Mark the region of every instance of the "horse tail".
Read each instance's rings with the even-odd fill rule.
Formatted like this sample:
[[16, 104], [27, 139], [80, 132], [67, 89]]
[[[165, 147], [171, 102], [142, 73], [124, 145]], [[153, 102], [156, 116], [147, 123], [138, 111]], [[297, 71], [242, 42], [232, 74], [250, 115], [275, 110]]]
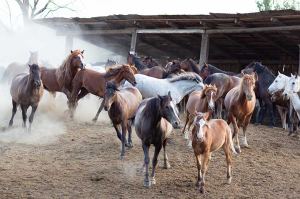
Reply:
[[229, 143], [227, 144], [229, 144], [233, 154], [236, 155], [238, 154], [235, 149], [234, 146], [233, 141], [232, 134], [231, 130], [229, 126], [227, 126], [228, 139]]

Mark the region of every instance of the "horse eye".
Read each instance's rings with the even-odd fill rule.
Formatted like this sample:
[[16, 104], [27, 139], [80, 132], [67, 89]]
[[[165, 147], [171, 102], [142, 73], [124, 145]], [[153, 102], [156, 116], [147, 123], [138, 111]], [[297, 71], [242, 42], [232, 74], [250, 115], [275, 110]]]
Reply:
[[296, 82], [291, 83], [294, 85], [295, 83]]
[[276, 80], [275, 82], [277, 83], [279, 81]]

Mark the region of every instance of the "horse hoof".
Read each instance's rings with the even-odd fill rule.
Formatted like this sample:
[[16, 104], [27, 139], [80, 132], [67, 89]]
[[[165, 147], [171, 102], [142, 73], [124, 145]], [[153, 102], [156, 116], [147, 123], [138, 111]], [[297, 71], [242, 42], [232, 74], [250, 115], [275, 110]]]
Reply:
[[92, 121], [95, 122], [97, 121], [97, 118], [93, 118]]
[[202, 185], [199, 189], [200, 193], [203, 194], [204, 194], [204, 187]]
[[235, 151], [239, 154], [241, 153], [241, 151], [240, 147], [235, 147]]
[[148, 180], [144, 180], [144, 187], [149, 188], [151, 187], [151, 182]]
[[152, 178], [151, 181], [151, 185], [155, 185], [156, 183], [156, 182], [155, 178]]
[[168, 162], [164, 164], [164, 169], [170, 169], [171, 167], [169, 163]]
[[132, 142], [129, 142], [125, 144], [125, 147], [128, 147], [129, 149], [133, 147], [133, 146]]
[[247, 144], [243, 144], [241, 147], [245, 148], [250, 149], [250, 146]]
[[231, 177], [227, 179], [227, 184], [231, 184], [232, 178]]
[[125, 156], [126, 155], [120, 155], [120, 160], [124, 160]]

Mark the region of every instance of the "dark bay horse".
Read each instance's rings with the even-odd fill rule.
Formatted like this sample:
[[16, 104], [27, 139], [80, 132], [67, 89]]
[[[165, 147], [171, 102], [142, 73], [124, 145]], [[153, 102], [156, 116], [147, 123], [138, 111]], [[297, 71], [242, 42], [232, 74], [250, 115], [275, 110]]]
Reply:
[[201, 67], [200, 71], [200, 75], [204, 81], [209, 75], [216, 73], [221, 73], [233, 76], [233, 75], [237, 75], [237, 74], [233, 72], [227, 71], [222, 70], [210, 64], [205, 64]]
[[275, 107], [273, 103], [272, 102], [271, 97], [268, 91], [269, 86], [272, 84], [275, 79], [275, 76], [270, 69], [258, 62], [252, 62], [252, 63], [245, 67], [246, 68], [241, 71], [245, 73], [250, 73], [254, 72], [257, 73], [258, 79], [256, 83], [256, 87], [255, 92], [256, 96], [259, 101], [261, 107], [258, 116], [258, 118], [256, 118], [256, 123], [261, 124], [264, 118], [265, 113], [268, 111], [269, 113], [270, 121], [270, 125], [271, 127], [275, 126], [275, 120], [274, 113]]
[[68, 100], [71, 98], [72, 86], [72, 81], [79, 69], [84, 69], [85, 65], [83, 59], [83, 53], [84, 51], [77, 50], [73, 51], [71, 49], [71, 55], [70, 53], [66, 59], [65, 59], [60, 67], [56, 69], [49, 69], [45, 67], [41, 67], [41, 78], [43, 82], [44, 88], [48, 91], [52, 93], [57, 92], [62, 92], [67, 96]]
[[34, 115], [37, 109], [40, 100], [43, 94], [43, 85], [40, 76], [40, 70], [38, 65], [34, 64], [33, 65], [29, 65], [29, 74], [23, 73], [16, 76], [12, 81], [10, 91], [12, 98], [12, 104], [13, 106], [12, 111], [12, 115], [9, 123], [9, 127], [13, 125], [13, 120], [17, 110], [17, 108], [19, 105], [21, 106], [23, 122], [23, 127], [26, 128], [27, 113], [27, 109], [28, 109], [30, 105], [32, 109], [30, 116], [29, 117], [29, 128], [28, 130], [30, 133], [31, 129], [31, 125], [33, 121]]
[[217, 87], [216, 102], [216, 112], [217, 118], [221, 119], [222, 118], [223, 102], [226, 95], [231, 89], [239, 85], [241, 80], [239, 77], [232, 76], [222, 73], [215, 73], [210, 75], [204, 80], [204, 84], [211, 84], [216, 86]]
[[[101, 73], [93, 70], [88, 69], [80, 70], [74, 78], [73, 83], [73, 88], [70, 101], [71, 111], [71, 117], [73, 117], [73, 113], [76, 107], [78, 101], [89, 93], [103, 98], [105, 93], [105, 88], [106, 82], [110, 81], [114, 81], [117, 86], [119, 86], [122, 80], [126, 80], [133, 85], [137, 84], [136, 83], [134, 74], [137, 72], [135, 68], [131, 66], [127, 65], [119, 65], [121, 66], [110, 67], [105, 73]], [[99, 115], [104, 105], [104, 101], [102, 101], [97, 113], [93, 120], [93, 121], [97, 121]]]
[[[135, 128], [137, 135], [141, 140], [144, 153], [144, 165], [146, 168], [146, 170], [144, 182], [144, 186], [148, 187], [156, 183], [155, 178], [155, 171], [157, 163], [157, 159], [160, 151], [163, 146], [164, 150], [164, 168], [170, 168], [166, 152], [166, 148], [167, 140], [170, 135], [172, 131], [172, 127], [177, 129], [180, 128], [180, 122], [176, 108], [175, 104], [172, 100], [170, 92], [169, 91], [168, 95], [150, 98], [143, 100], [138, 109], [135, 119]], [[152, 178], [150, 182], [149, 178], [149, 164], [150, 160], [149, 155], [149, 149], [151, 144], [155, 145], [155, 150], [152, 162]]]
[[243, 136], [242, 143], [244, 147], [248, 147], [246, 136], [246, 131], [255, 107], [256, 98], [254, 90], [255, 84], [257, 78], [255, 73], [251, 74], [245, 74], [242, 78], [240, 85], [232, 89], [226, 94], [224, 102], [225, 107], [228, 113], [228, 124], [232, 123], [233, 125], [234, 131], [233, 135], [236, 139], [237, 150], [240, 154], [241, 151], [239, 143], [238, 134], [240, 126], [243, 128]]
[[127, 60], [127, 64], [132, 65], [136, 67], [138, 71], [140, 71], [144, 69], [146, 69], [149, 67], [146, 64], [141, 61], [140, 57], [139, 57], [134, 54], [128, 53]]
[[204, 193], [205, 178], [211, 153], [218, 150], [222, 147], [224, 151], [226, 157], [227, 169], [227, 183], [230, 184], [232, 178], [231, 171], [232, 153], [236, 154], [233, 143], [232, 138], [231, 129], [225, 121], [221, 119], [212, 119], [208, 121], [208, 119], [210, 116], [210, 112], [203, 113], [199, 112], [196, 112], [194, 121], [193, 122], [194, 126], [192, 132], [192, 144], [194, 152], [196, 158], [198, 173], [198, 179], [196, 185], [200, 192]]
[[[133, 147], [131, 136], [132, 131], [131, 130], [131, 125], [138, 107], [142, 100], [142, 96], [138, 89], [134, 87], [128, 87], [118, 90], [117, 85], [111, 82], [107, 82], [106, 87], [104, 99], [104, 109], [107, 111], [110, 118], [117, 133], [118, 138], [122, 141], [122, 148], [120, 158], [123, 159], [125, 155], [125, 145], [129, 147]], [[128, 144], [126, 141], [126, 134], [128, 130]], [[121, 125], [121, 134], [119, 127]]]

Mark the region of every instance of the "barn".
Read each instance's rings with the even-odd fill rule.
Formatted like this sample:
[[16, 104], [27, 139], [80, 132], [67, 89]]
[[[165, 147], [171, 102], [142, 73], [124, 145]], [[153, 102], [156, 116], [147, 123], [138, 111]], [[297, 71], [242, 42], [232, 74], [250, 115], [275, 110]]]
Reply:
[[190, 58], [199, 59], [200, 63], [209, 63], [230, 71], [239, 71], [239, 69], [252, 61], [260, 61], [264, 64], [272, 67], [274, 71], [284, 71], [288, 73], [298, 71], [299, 61], [300, 27], [300, 11], [290, 10], [280, 10], [276, 11], [266, 11], [262, 12], [237, 14], [213, 13], [206, 15], [117, 15], [88, 18], [48, 18], [35, 20], [36, 23], [42, 24], [55, 29], [58, 35], [65, 36], [66, 49], [73, 48], [73, 37], [79, 37], [100, 47], [104, 47], [118, 54], [126, 56], [129, 51], [136, 52], [140, 55], [147, 55], [161, 60], [181, 58]]

